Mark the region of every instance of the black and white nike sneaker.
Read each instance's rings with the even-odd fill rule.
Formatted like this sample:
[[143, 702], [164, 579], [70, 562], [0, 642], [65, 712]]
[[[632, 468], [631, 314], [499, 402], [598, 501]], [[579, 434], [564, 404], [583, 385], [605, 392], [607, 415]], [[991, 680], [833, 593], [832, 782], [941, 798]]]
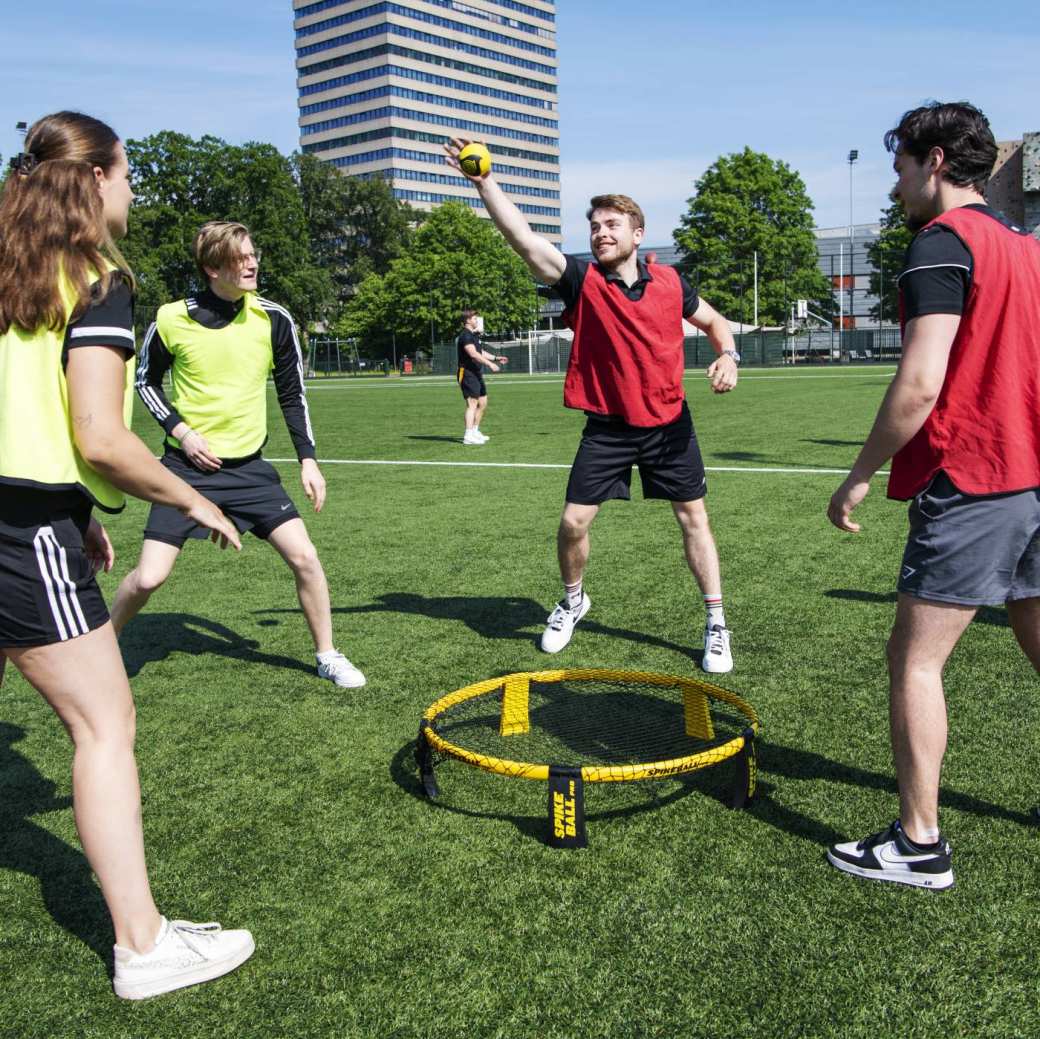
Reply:
[[836, 844], [827, 851], [827, 859], [835, 868], [862, 878], [934, 889], [944, 889], [953, 886], [954, 878], [951, 863], [951, 849], [949, 843], [941, 836], [934, 846], [920, 846], [909, 840], [897, 819], [885, 830], [859, 841]]

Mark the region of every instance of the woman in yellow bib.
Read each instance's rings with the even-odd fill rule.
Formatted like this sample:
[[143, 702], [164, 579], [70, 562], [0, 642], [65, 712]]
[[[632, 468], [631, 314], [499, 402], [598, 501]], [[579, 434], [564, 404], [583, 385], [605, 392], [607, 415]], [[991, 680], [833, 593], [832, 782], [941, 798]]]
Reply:
[[173, 507], [208, 529], [215, 540], [241, 548], [236, 529], [211, 502], [161, 466], [129, 428], [134, 371], [133, 279], [114, 242], [125, 235], [132, 194], [125, 148], [110, 126], [88, 116], [64, 111], [38, 120], [27, 132], [24, 152], [13, 159], [0, 203], [0, 519], [0, 667], [8, 659], [57, 712], [74, 743], [73, 800], [77, 830], [110, 912], [115, 934], [115, 993], [134, 1000], [214, 978], [235, 968], [253, 953], [250, 932], [167, 920], [155, 907], [146, 870], [138, 777], [134, 755], [135, 712], [126, 672], [94, 573], [113, 567], [113, 546], [92, 510], [121, 511], [125, 493]]

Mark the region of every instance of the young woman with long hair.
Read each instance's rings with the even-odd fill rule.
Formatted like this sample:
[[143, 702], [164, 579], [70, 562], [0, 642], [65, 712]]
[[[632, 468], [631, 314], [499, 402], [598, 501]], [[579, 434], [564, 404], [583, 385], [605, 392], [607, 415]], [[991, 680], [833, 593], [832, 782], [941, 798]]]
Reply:
[[129, 429], [134, 369], [133, 278], [114, 241], [125, 235], [132, 194], [125, 148], [110, 126], [81, 113], [61, 112], [39, 119], [27, 132], [23, 153], [13, 159], [0, 203], [0, 664], [7, 658], [56, 711], [73, 741], [73, 803], [77, 830], [110, 912], [115, 934], [114, 987], [120, 997], [138, 999], [218, 977], [244, 962], [255, 948], [250, 932], [165, 919], [153, 901], [146, 869], [138, 776], [134, 755], [135, 709], [121, 656], [94, 574], [113, 565], [113, 545], [92, 510], [121, 511], [124, 493], [174, 507], [211, 531], [213, 540], [241, 548], [235, 528], [214, 505], [161, 465]]

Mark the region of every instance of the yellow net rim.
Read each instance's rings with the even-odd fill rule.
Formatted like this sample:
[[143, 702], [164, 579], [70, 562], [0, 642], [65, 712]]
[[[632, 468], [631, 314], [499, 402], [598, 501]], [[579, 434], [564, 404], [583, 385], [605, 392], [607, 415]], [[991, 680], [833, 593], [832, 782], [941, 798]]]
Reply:
[[[524, 679], [545, 683], [594, 680], [639, 683], [695, 691], [731, 705], [748, 719], [748, 727], [755, 736], [760, 728], [760, 721], [753, 707], [734, 693], [701, 679], [650, 672], [623, 671], [610, 669], [557, 669], [537, 672], [521, 672], [481, 681], [452, 692], [434, 702], [423, 715], [425, 737], [430, 747], [439, 753], [491, 773], [517, 778], [547, 781], [551, 765], [498, 758], [467, 749], [445, 739], [433, 727], [435, 720], [452, 706], [502, 688], [507, 681]], [[590, 765], [581, 767], [584, 782], [614, 782], [661, 778], [687, 773], [716, 764], [739, 753], [746, 745], [748, 737], [745, 733], [724, 743], [693, 754], [665, 760], [621, 765]]]

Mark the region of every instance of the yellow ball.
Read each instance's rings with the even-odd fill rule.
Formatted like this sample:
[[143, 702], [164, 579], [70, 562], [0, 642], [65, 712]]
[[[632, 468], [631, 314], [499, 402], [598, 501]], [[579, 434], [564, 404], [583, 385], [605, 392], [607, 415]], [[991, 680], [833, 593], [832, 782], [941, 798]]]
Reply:
[[461, 150], [458, 157], [460, 167], [465, 174], [472, 176], [483, 176], [490, 172], [492, 164], [491, 155], [487, 147], [479, 143], [470, 143]]

